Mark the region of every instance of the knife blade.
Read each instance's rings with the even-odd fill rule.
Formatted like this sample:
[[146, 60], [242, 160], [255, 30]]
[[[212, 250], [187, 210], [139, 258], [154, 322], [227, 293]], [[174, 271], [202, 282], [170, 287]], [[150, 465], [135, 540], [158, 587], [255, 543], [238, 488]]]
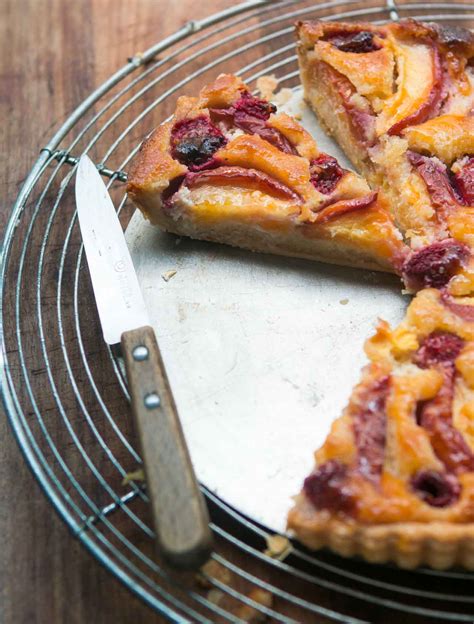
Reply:
[[110, 344], [120, 343], [122, 332], [150, 324], [140, 288], [129, 251], [124, 238], [123, 232], [108, 191], [98, 171], [90, 159], [85, 154], [79, 161], [76, 183], [76, 200], [79, 222], [98, 311], [105, 341]]
[[194, 568], [203, 564], [211, 553], [211, 537], [208, 512], [196, 479], [170, 386], [154, 332], [149, 323], [149, 318], [132, 261], [119, 220], [109, 193], [97, 169], [86, 154], [79, 161], [76, 180], [76, 201], [78, 218], [99, 316], [105, 341], [110, 344], [121, 343], [131, 398], [132, 413], [140, 444], [157, 540], [160, 550], [170, 564], [182, 568]]

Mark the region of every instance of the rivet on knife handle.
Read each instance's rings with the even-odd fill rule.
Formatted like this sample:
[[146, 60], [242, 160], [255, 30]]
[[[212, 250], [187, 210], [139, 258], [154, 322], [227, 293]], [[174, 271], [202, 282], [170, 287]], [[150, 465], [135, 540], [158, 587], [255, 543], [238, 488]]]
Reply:
[[123, 333], [121, 341], [131, 396], [132, 408], [144, 463], [147, 486], [152, 507], [155, 529], [160, 550], [171, 565], [182, 568], [192, 568], [201, 566], [209, 556], [211, 549], [211, 536], [207, 509], [196, 479], [161, 356], [153, 329], [146, 326]]

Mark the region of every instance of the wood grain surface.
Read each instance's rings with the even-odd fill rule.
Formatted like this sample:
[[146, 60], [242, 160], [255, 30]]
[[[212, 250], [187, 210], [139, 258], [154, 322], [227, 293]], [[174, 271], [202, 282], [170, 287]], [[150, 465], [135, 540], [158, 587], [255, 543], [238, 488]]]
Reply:
[[[3, 0], [0, 4], [0, 120], [1, 151], [0, 224], [3, 231], [12, 205], [26, 175], [37, 158], [39, 149], [79, 103], [98, 85], [125, 63], [128, 57], [148, 47], [192, 18], [198, 18], [235, 4], [232, 0], [208, 0], [202, 3], [191, 0], [168, 1], [152, 0]], [[66, 527], [55, 513], [26, 466], [6, 420], [3, 416], [0, 421], [0, 623], [5, 624], [96, 624], [155, 623], [163, 621], [100, 566], [69, 533]]]
[[[2, 176], [0, 188], [0, 226], [3, 230], [15, 198], [39, 151], [76, 106], [130, 57], [147, 48], [189, 21], [235, 5], [232, 0], [55, 0], [0, 0], [0, 156]], [[92, 557], [69, 532], [52, 508], [25, 464], [5, 417], [0, 415], [0, 624], [101, 624], [156, 623], [164, 620], [127, 590]], [[250, 557], [221, 538], [217, 538], [218, 551], [237, 566], [243, 566], [257, 576], [299, 597], [374, 623], [387, 624], [421, 622], [407, 615], [345, 597], [318, 584], [297, 580], [291, 575], [278, 572]], [[124, 430], [134, 443], [128, 404], [120, 394], [102, 344], [96, 311], [87, 305], [80, 322], [88, 324], [89, 338], [87, 355], [97, 368], [105, 398], [115, 410], [124, 409]], [[54, 314], [58, 245], [52, 244], [46, 259], [43, 299], [46, 313]], [[55, 429], [73, 471], [81, 465], [77, 453], [60, 420], [53, 402], [43, 408], [51, 430]], [[24, 341], [38, 342], [38, 330], [34, 307], [34, 288], [27, 283], [24, 301], [32, 305], [23, 309]], [[288, 601], [276, 598], [274, 608], [287, 617], [306, 623], [322, 624], [330, 620], [319, 614], [305, 615]], [[265, 542], [238, 524], [233, 533], [259, 550], [265, 550]], [[48, 385], [43, 362], [28, 361], [37, 386]], [[33, 232], [27, 264], [34, 266], [40, 243]], [[73, 400], [66, 406], [79, 430], [84, 419]], [[258, 54], [279, 53], [279, 41], [267, 41], [259, 47]], [[234, 578], [231, 585], [247, 595], [253, 586], [247, 580]], [[224, 67], [230, 71], [252, 58], [244, 53]], [[48, 347], [53, 352], [60, 349], [57, 336], [47, 335]], [[443, 582], [433, 577], [429, 589], [446, 592]], [[146, 121], [129, 140], [137, 143], [146, 131]], [[84, 277], [81, 293], [86, 301], [90, 300], [90, 285]], [[59, 221], [52, 234], [64, 237], [66, 224]], [[211, 71], [191, 83], [190, 90], [213, 76]], [[128, 115], [129, 121], [147, 102], [148, 94]], [[95, 483], [91, 485], [92, 498], [103, 496], [102, 488]], [[77, 344], [72, 340], [67, 346], [77, 361], [79, 356]], [[58, 374], [58, 393], [66, 392], [61, 369]], [[90, 431], [84, 426], [82, 441], [86, 446], [91, 443]], [[216, 525], [223, 520], [218, 509], [210, 509]], [[72, 196], [65, 195], [62, 207], [72, 210]], [[356, 573], [362, 564], [349, 561], [346, 568]], [[244, 616], [235, 604], [223, 605], [237, 615]], [[98, 419], [96, 425], [107, 434], [107, 423]], [[20, 386], [20, 370], [12, 369], [12, 375]], [[16, 278], [14, 271], [8, 276], [13, 292]], [[151, 544], [138, 544], [144, 551], [152, 553]], [[376, 0], [367, 0], [351, 7], [372, 5]], [[6, 324], [6, 332], [11, 332], [13, 327], [11, 317]], [[93, 409], [94, 395], [85, 397]], [[400, 572], [393, 571], [391, 579], [395, 583]], [[324, 581], [332, 578], [330, 573], [323, 572]], [[200, 67], [197, 60], [190, 68], [194, 71]], [[66, 279], [74, 267], [66, 266]], [[79, 247], [78, 233], [72, 243]], [[115, 474], [115, 484], [122, 485], [119, 477]], [[10, 294], [6, 304], [13, 306]], [[12, 346], [11, 359], [17, 357]], [[388, 572], [381, 568], [380, 577]], [[108, 471], [106, 463], [99, 468]]]

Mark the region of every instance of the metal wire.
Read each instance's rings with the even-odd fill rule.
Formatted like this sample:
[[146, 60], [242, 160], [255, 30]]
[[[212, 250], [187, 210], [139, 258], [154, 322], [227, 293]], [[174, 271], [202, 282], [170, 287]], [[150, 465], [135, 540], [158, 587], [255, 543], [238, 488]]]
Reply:
[[[277, 74], [282, 86], [294, 84], [298, 74], [291, 37], [295, 18], [394, 20], [406, 15], [434, 20], [466, 21], [473, 18], [473, 4], [445, 3], [366, 2], [334, 0], [317, 4], [295, 0], [246, 2], [203, 20], [191, 22], [144, 53], [134, 57], [82, 103], [42, 149], [13, 207], [1, 254], [1, 354], [2, 398], [14, 432], [28, 463], [50, 501], [75, 535], [111, 572], [155, 610], [174, 622], [240, 621], [237, 606], [246, 605], [277, 622], [307, 621], [315, 616], [325, 621], [363, 624], [372, 613], [398, 613], [410, 621], [474, 621], [473, 598], [469, 584], [474, 576], [466, 572], [423, 570], [403, 573], [393, 568], [343, 560], [328, 553], [310, 553], [295, 543], [290, 557], [284, 563], [263, 554], [269, 532], [202, 487], [211, 508], [212, 528], [219, 546], [212, 558], [240, 581], [235, 586], [209, 576], [208, 583], [226, 597], [222, 606], [156, 561], [149, 553], [154, 534], [148, 519], [146, 491], [133, 481], [126, 492], [120, 482], [141, 460], [130, 439], [128, 421], [111, 406], [96, 375], [98, 367], [90, 349], [92, 340], [81, 295], [86, 271], [70, 191], [79, 154], [90, 151], [114, 193], [126, 179], [126, 168], [140, 146], [132, 134], [139, 129], [141, 137], [166, 116], [160, 110], [190, 85], [197, 83], [209, 70], [222, 71], [243, 54], [246, 62], [234, 70], [250, 83], [271, 71]], [[122, 397], [129, 398], [118, 357], [110, 349], [107, 354], [115, 390]], [[277, 599], [267, 608], [248, 596], [243, 586], [262, 588]], [[32, 300], [37, 333], [33, 340], [27, 329]], [[287, 590], [286, 581], [309, 588], [304, 597]], [[246, 555], [246, 567], [232, 562], [232, 552]], [[56, 229], [61, 220], [67, 233], [58, 241]], [[127, 212], [126, 197], [121, 198], [118, 213]], [[50, 266], [52, 257], [58, 269], [52, 282]], [[297, 620], [285, 614], [288, 606], [299, 614]], [[341, 612], [333, 596], [344, 598]], [[13, 310], [4, 305], [9, 295]], [[15, 329], [9, 337], [7, 326]], [[318, 598], [310, 599], [316, 589]]]

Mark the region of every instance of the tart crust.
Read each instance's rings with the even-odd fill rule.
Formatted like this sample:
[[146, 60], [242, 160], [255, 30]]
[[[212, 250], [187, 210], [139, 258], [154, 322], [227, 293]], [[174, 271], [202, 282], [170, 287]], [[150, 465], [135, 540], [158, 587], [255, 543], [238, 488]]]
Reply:
[[[295, 119], [283, 113], [270, 113], [262, 133], [260, 120], [257, 132], [252, 132], [253, 125], [234, 127], [228, 112], [240, 104], [243, 97], [253, 106], [265, 106], [265, 100], [254, 100], [241, 80], [232, 75], [221, 75], [215, 82], [203, 88], [197, 98], [180, 97], [173, 120], [160, 126], [142, 146], [128, 177], [128, 194], [148, 220], [169, 232], [227, 244], [252, 250], [383, 271], [398, 272], [408, 251], [389, 213], [389, 208], [383, 193], [374, 192], [360, 176], [347, 170], [342, 170], [334, 159], [320, 153], [314, 141]], [[210, 127], [210, 132], [223, 137], [221, 146], [214, 152], [210, 161], [198, 166], [183, 164], [173, 151], [176, 129], [193, 120]], [[324, 187], [313, 184], [315, 167], [320, 163], [333, 168], [323, 180]], [[291, 147], [272, 144], [266, 133], [269, 127], [287, 142]], [[170, 190], [176, 180], [180, 183], [171, 196]], [[337, 179], [332, 183], [330, 176], [332, 170], [336, 171]]]
[[343, 557], [360, 556], [372, 563], [382, 563], [393, 562], [404, 569], [411, 569], [424, 565], [441, 570], [459, 566], [474, 571], [474, 524], [458, 525], [447, 522], [432, 522], [425, 524], [406, 522], [368, 526], [356, 522], [350, 523], [334, 518], [328, 519], [315, 517], [314, 511], [308, 503], [297, 498], [296, 505], [290, 512], [288, 518], [288, 528], [295, 532], [299, 540], [313, 550], [327, 547]]

